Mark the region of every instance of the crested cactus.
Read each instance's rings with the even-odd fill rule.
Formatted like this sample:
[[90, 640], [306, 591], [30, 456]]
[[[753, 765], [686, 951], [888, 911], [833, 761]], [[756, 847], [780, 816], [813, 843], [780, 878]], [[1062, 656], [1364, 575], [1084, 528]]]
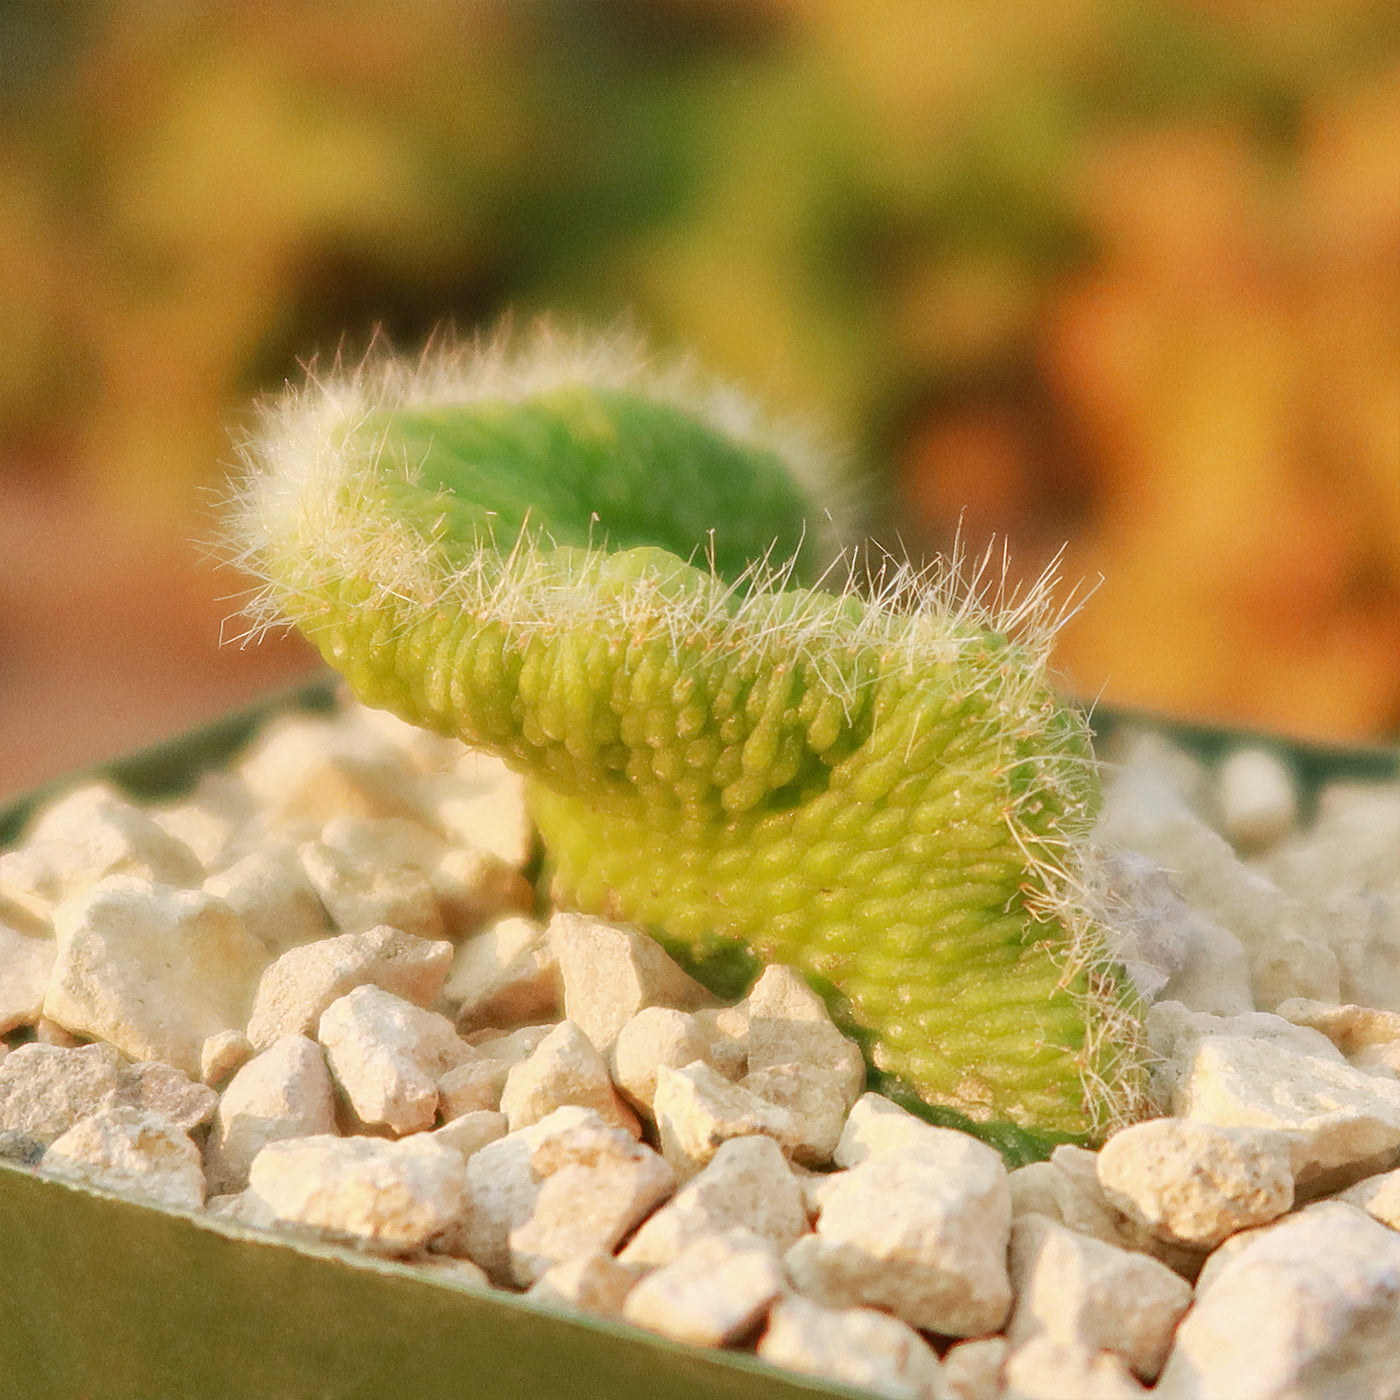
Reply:
[[653, 375], [618, 351], [562, 347], [548, 338], [528, 351], [447, 349], [415, 366], [389, 359], [289, 394], [264, 409], [230, 513], [240, 558], [265, 584], [250, 607], [255, 624], [295, 622], [365, 702], [497, 753], [527, 775], [557, 903], [644, 925], [703, 976], [721, 980], [762, 960], [798, 967], [867, 1051], [877, 1083], [938, 1119], [1045, 1141], [1089, 1138], [1138, 1111], [1142, 1079], [1134, 1003], [1093, 921], [1074, 898], [1078, 848], [1091, 820], [1096, 787], [1083, 716], [1057, 699], [1045, 675], [1052, 620], [1043, 588], [1016, 608], [989, 608], [954, 570], [918, 576], [903, 568], [871, 597], [838, 585], [803, 471], [810, 455], [762, 426], [740, 401], [681, 372]]

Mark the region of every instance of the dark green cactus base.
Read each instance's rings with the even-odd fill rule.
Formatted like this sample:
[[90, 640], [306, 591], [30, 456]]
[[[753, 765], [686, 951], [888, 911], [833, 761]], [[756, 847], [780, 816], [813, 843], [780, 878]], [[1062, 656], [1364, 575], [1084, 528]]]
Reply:
[[653, 928], [707, 978], [733, 992], [756, 960], [794, 965], [822, 992], [841, 1026], [862, 1040], [880, 1083], [933, 1118], [951, 1116], [1017, 1157], [1100, 1130], [1131, 1104], [1140, 1079], [1125, 996], [1085, 920], [1064, 897], [1075, 846], [1091, 820], [1095, 789], [1083, 718], [1059, 704], [1043, 674], [1044, 644], [1009, 641], [991, 616], [945, 587], [916, 586], [909, 607], [793, 586], [795, 572], [810, 580], [811, 512], [774, 452], [728, 439], [680, 409], [622, 390], [593, 391], [575, 385], [533, 398], [439, 407], [373, 405], [332, 434], [314, 471], [288, 485], [255, 457], [240, 522], [275, 607], [298, 624], [366, 702], [497, 752], [532, 779], [532, 802], [559, 902]]

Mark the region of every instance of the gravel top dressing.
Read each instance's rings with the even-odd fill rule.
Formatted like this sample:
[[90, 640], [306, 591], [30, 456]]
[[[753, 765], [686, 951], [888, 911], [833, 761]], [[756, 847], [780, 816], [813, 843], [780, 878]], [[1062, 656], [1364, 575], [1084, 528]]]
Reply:
[[[0, 1155], [26, 1165], [34, 1212], [54, 1211], [54, 1263], [0, 1211], [0, 1242], [52, 1307], [0, 1293], [0, 1311], [49, 1329], [34, 1365], [0, 1356], [0, 1374], [53, 1374], [78, 1281], [179, 1213], [223, 1223], [148, 1249], [136, 1289], [167, 1299], [107, 1353], [154, 1347], [193, 1348], [224, 1347], [210, 1399], [645, 1393], [737, 1400], [777, 1384], [793, 1396], [831, 1385], [920, 1400], [1161, 1396], [1212, 1400], [1400, 1394], [1400, 788], [1332, 784], [1306, 809], [1280, 749], [1240, 747], [1209, 771], [1149, 732], [1121, 731], [1095, 753], [1088, 717], [1055, 690], [1051, 643], [1073, 600], [1054, 601], [1054, 567], [1021, 595], [960, 547], [925, 570], [851, 553], [823, 455], [723, 387], [615, 341], [570, 340], [544, 328], [528, 336], [340, 367], [261, 406], [224, 519], [229, 553], [254, 581], [248, 630], [295, 624], [346, 682], [332, 713], [280, 715], [175, 805], [140, 806], [100, 780], [54, 796], [0, 861]], [[276, 1284], [232, 1358], [229, 1324], [195, 1302], [202, 1277], [257, 1288], [255, 1249], [206, 1274], [211, 1242], [241, 1235], [336, 1250], [412, 1280], [392, 1327], [372, 1299], [337, 1305], [347, 1274]], [[474, 1310], [483, 1355], [444, 1385], [420, 1378], [446, 1295]], [[160, 1367], [126, 1385], [88, 1365], [33, 1399], [148, 1400]], [[295, 1359], [296, 1346], [259, 1346], [257, 1328], [297, 1332], [306, 1369], [255, 1385], [263, 1353]], [[94, 1190], [150, 1203], [119, 1226], [111, 1208], [82, 1227]], [[537, 1349], [560, 1371], [505, 1375]]]
[[1303, 816], [1291, 772], [1266, 748], [1247, 749], [1210, 768], [1149, 732], [1117, 732], [1083, 881], [1147, 1010], [1150, 1116], [1113, 1129], [1097, 1150], [1067, 1143], [1022, 1166], [973, 1134], [934, 1125], [867, 1087], [866, 1060], [800, 975], [767, 965], [741, 999], [714, 996], [639, 929], [538, 903], [536, 842], [519, 779], [498, 762], [345, 699], [332, 714], [283, 713], [179, 803], [144, 807], [99, 781], [49, 800], [0, 863], [0, 1154], [28, 1170], [174, 1212], [204, 1212], [254, 1231], [409, 1264], [437, 1288], [523, 1295], [543, 1308], [610, 1319], [696, 1347], [744, 1350], [777, 1367], [880, 1396], [937, 1397], [1368, 1397], [1400, 1394], [1400, 791], [1386, 783], [1333, 784]]

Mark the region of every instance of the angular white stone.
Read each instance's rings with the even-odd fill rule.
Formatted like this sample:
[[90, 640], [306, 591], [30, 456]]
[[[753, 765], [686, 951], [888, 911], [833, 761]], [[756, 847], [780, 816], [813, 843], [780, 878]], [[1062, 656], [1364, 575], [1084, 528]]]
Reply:
[[224, 901], [241, 920], [245, 928], [276, 956], [292, 947], [324, 938], [329, 931], [327, 914], [293, 849], [276, 845], [259, 847], [203, 882], [206, 892]]
[[491, 920], [509, 915], [528, 915], [534, 904], [534, 888], [517, 867], [504, 861], [493, 852], [473, 847], [449, 846], [435, 865], [427, 873], [439, 906], [447, 936], [458, 941], [477, 932]]
[[778, 965], [767, 966], [749, 993], [748, 1068], [750, 1072], [781, 1064], [798, 1063], [824, 1068], [834, 1077], [850, 1109], [860, 1095], [866, 1082], [866, 1067], [860, 1049], [834, 1026], [822, 1000], [794, 969]]
[[1359, 1207], [1383, 1224], [1400, 1232], [1400, 1169], [1394, 1169], [1365, 1179], [1337, 1195], [1334, 1199]]
[[836, 1383], [860, 1388], [891, 1400], [925, 1400], [948, 1393], [936, 1355], [915, 1329], [887, 1314], [867, 1309], [830, 1310], [796, 1294], [775, 1301], [756, 1354], [769, 1363]]
[[564, 1105], [576, 1105], [594, 1110], [608, 1123], [625, 1129], [634, 1137], [641, 1136], [635, 1115], [616, 1096], [603, 1058], [578, 1026], [566, 1019], [550, 1031], [527, 1059], [510, 1068], [501, 1096], [500, 1109], [507, 1117], [513, 1131], [539, 1121]]
[[460, 1154], [433, 1141], [430, 1134], [418, 1134], [399, 1140], [319, 1135], [271, 1142], [258, 1153], [249, 1171], [249, 1189], [278, 1219], [390, 1253], [407, 1253], [420, 1248], [455, 1222], [462, 1210], [465, 1166]]
[[723, 1143], [708, 1166], [679, 1189], [675, 1196], [645, 1221], [618, 1256], [624, 1263], [651, 1268], [670, 1262], [692, 1241], [742, 1225], [772, 1243], [779, 1252], [788, 1248], [809, 1228], [801, 1187], [777, 1144], [768, 1137], [742, 1137]]
[[768, 1102], [795, 1115], [799, 1126], [790, 1147], [794, 1161], [806, 1166], [816, 1167], [829, 1163], [846, 1124], [849, 1107], [849, 1083], [843, 1072], [824, 1064], [792, 1063], [767, 1065], [751, 1071], [741, 1082], [740, 1087]]
[[936, 1128], [940, 1141], [870, 1158], [834, 1180], [822, 1193], [817, 1233], [799, 1241], [786, 1253], [788, 1271], [798, 1289], [829, 1307], [869, 1306], [883, 1308], [916, 1327], [954, 1336], [978, 1336], [999, 1330], [1012, 1303], [1006, 1259], [1011, 1217], [1010, 1192], [1005, 1169], [996, 1151], [962, 1133]]
[[497, 1060], [510, 1067], [522, 1062], [529, 1057], [555, 1028], [555, 1024], [543, 1024], [517, 1028], [509, 1032], [503, 1032], [498, 1029], [485, 1029], [467, 1034], [464, 1038], [485, 1056]]
[[748, 1055], [749, 1014], [746, 1001], [733, 1006], [701, 1007], [694, 1012], [697, 1027], [708, 1040], [708, 1047], [700, 1057], [726, 1077], [738, 1081], [748, 1069]]
[[120, 1067], [121, 1102], [139, 1109], [157, 1114], [187, 1134], [213, 1120], [219, 1097], [213, 1090], [169, 1065], [156, 1061], [143, 1061]]
[[1400, 1147], [1400, 1082], [1380, 1079], [1333, 1060], [1301, 1054], [1275, 1042], [1220, 1036], [1203, 1039], [1188, 1072], [1177, 1084], [1174, 1111], [1195, 1121], [1229, 1127], [1255, 1127], [1289, 1132], [1296, 1187], [1310, 1194], [1343, 1185], [1391, 1165]]
[[1365, 1047], [1349, 1058], [1349, 1062], [1356, 1068], [1368, 1074], [1385, 1078], [1400, 1079], [1400, 1038], [1380, 1045], [1373, 1045]]
[[645, 1007], [629, 1020], [618, 1034], [610, 1056], [612, 1078], [618, 1089], [631, 1104], [646, 1116], [652, 1117], [658, 1066], [663, 1065], [676, 1069], [708, 1057], [712, 1042], [693, 1014], [666, 1007]]
[[206, 1150], [206, 1170], [211, 1192], [234, 1193], [246, 1188], [251, 1162], [268, 1143], [285, 1139], [336, 1134], [335, 1107], [332, 1082], [320, 1046], [306, 1037], [288, 1034], [245, 1064], [234, 1076], [219, 1101], [215, 1122]]
[[370, 733], [323, 718], [301, 715], [283, 715], [265, 725], [235, 772], [254, 794], [266, 825], [271, 829], [288, 828], [294, 833], [316, 832], [336, 816], [388, 817], [420, 815], [413, 774], [406, 772], [393, 745]]
[[447, 1072], [478, 1054], [459, 1037], [448, 1019], [373, 985], [362, 985], [332, 1003], [320, 1017], [317, 1038], [325, 1049], [330, 1070], [362, 1123], [383, 1126], [398, 1134], [417, 1132], [431, 1127], [436, 1122], [439, 1094], [436, 1081]]
[[509, 916], [497, 920], [458, 946], [443, 994], [459, 1005], [457, 1021], [460, 1030], [470, 1030], [485, 1026], [504, 1027], [549, 1019], [557, 1010], [558, 994], [555, 960], [542, 924], [524, 916]]
[[1097, 1175], [1108, 1202], [1163, 1240], [1210, 1250], [1236, 1231], [1266, 1224], [1287, 1212], [1295, 1199], [1290, 1136], [1266, 1130], [1224, 1127], [1189, 1120], [1163, 1118], [1132, 1125], [1112, 1135], [1097, 1154]]
[[529, 1218], [509, 1231], [511, 1277], [520, 1286], [529, 1286], [557, 1263], [600, 1251], [611, 1251], [649, 1212], [675, 1190], [675, 1176], [664, 1160], [649, 1148], [634, 1141], [624, 1130], [609, 1126], [599, 1119], [550, 1136], [531, 1151], [530, 1168], [541, 1183]]
[[167, 806], [150, 809], [149, 815], [163, 831], [189, 848], [206, 872], [218, 871], [238, 859], [244, 840], [249, 838], [256, 805], [253, 795], [244, 783], [229, 771], [211, 770], [202, 776], [193, 792], [183, 801]]
[[1011, 1351], [1003, 1366], [1003, 1387], [1000, 1400], [1092, 1400], [1141, 1400], [1151, 1393], [1133, 1378], [1120, 1358], [1110, 1351], [1093, 1351], [1061, 1344], [1039, 1334]]
[[1295, 997], [1280, 1004], [1275, 1013], [1292, 1023], [1321, 1032], [1344, 1055], [1350, 1058], [1367, 1049], [1400, 1041], [1400, 1011], [1373, 1008], [1349, 1004], [1329, 1004]]
[[1237, 749], [1224, 760], [1217, 774], [1216, 798], [1224, 834], [1240, 849], [1255, 850], [1273, 843], [1289, 833], [1297, 823], [1298, 797], [1291, 770], [1273, 749], [1249, 746]]
[[1151, 781], [1154, 787], [1161, 787], [1196, 814], [1205, 813], [1211, 806], [1211, 772], [1199, 757], [1154, 729], [1134, 727], [1112, 733], [1106, 750], [1117, 771], [1138, 780]]
[[57, 951], [43, 1013], [70, 1031], [103, 1039], [135, 1058], [161, 1060], [197, 1078], [202, 1044], [213, 1033], [243, 1027], [258, 979], [268, 961], [267, 949], [247, 932], [227, 905], [202, 891], [177, 889], [128, 876], [113, 876], [57, 908], [54, 915]]
[[124, 1195], [130, 1195], [177, 1210], [198, 1210], [204, 1203], [205, 1186], [199, 1151], [186, 1133], [160, 1115], [134, 1107], [120, 1106], [101, 1110], [81, 1120], [50, 1144], [38, 1165], [47, 1174]]
[[1170, 1112], [1178, 1079], [1191, 1067], [1199, 1043], [1208, 1036], [1231, 1035], [1280, 1042], [1303, 1053], [1342, 1062], [1345, 1057], [1320, 1030], [1292, 1023], [1276, 1013], [1252, 1012], [1226, 1017], [1192, 1011], [1177, 1001], [1162, 1000], [1147, 1009], [1145, 1027], [1151, 1060], [1153, 1102], [1161, 1113]]
[[1340, 965], [1340, 1000], [1400, 1012], [1400, 879], [1385, 888], [1364, 887], [1349, 893], [1336, 893], [1323, 905], [1328, 931]]
[[680, 969], [653, 940], [633, 930], [584, 915], [562, 912], [553, 915], [547, 930], [562, 984], [565, 1016], [579, 1026], [601, 1053], [607, 1054], [620, 1031], [643, 1007], [657, 1005], [691, 1010], [714, 1003], [709, 993]]
[[1114, 956], [1121, 961], [1141, 996], [1147, 1003], [1164, 998], [1182, 1002], [1193, 1010], [1230, 1016], [1253, 1010], [1249, 961], [1239, 938], [1186, 903], [1169, 873], [1156, 861], [1135, 851], [1090, 844], [1087, 849], [1083, 876], [1092, 912], [1108, 935]]
[[33, 1043], [12, 1051], [0, 1066], [0, 1131], [11, 1135], [12, 1146], [23, 1156], [49, 1143], [83, 1119], [106, 1109], [120, 1107], [156, 1114], [182, 1132], [189, 1132], [211, 1119], [218, 1099], [212, 1092], [171, 1067], [157, 1062], [125, 1063], [111, 1046], [100, 1044], [71, 1048]]
[[1393, 1395], [1400, 1366], [1400, 1237], [1352, 1205], [1327, 1201], [1255, 1233], [1201, 1289], [1196, 1302], [1178, 1330], [1175, 1344], [1153, 1394], [1163, 1400], [1202, 1400], [1218, 1396], [1238, 1400], [1331, 1400], [1335, 1397]]
[[509, 1129], [504, 1115], [490, 1111], [473, 1111], [458, 1116], [433, 1131], [434, 1140], [457, 1151], [466, 1159], [485, 1146], [504, 1137]]
[[209, 1195], [204, 1203], [206, 1213], [224, 1221], [253, 1230], [271, 1230], [276, 1228], [278, 1221], [276, 1214], [267, 1203], [250, 1191], [246, 1190], [238, 1193]]
[[360, 985], [376, 985], [419, 1006], [431, 1006], [440, 995], [452, 955], [452, 945], [445, 941], [427, 941], [384, 924], [360, 933], [345, 934], [289, 949], [268, 967], [260, 979], [246, 1031], [255, 1048], [264, 1049], [284, 1034], [313, 1035], [321, 1016], [331, 1003]]
[[322, 842], [308, 842], [298, 847], [298, 857], [307, 878], [338, 929], [346, 933], [361, 932], [385, 924], [424, 939], [435, 940], [445, 937], [445, 928], [435, 894], [425, 872], [415, 865], [394, 865], [366, 861], [344, 853]]
[[467, 752], [461, 741], [438, 734], [406, 721], [388, 711], [374, 708], [343, 698], [335, 720], [336, 728], [352, 742], [359, 735], [367, 745], [389, 747], [398, 762], [415, 775], [429, 776], [446, 771], [463, 762]]
[[942, 1376], [949, 1400], [1000, 1400], [1002, 1390], [1001, 1373], [1008, 1354], [1008, 1344], [1003, 1336], [962, 1341], [953, 1345], [944, 1356], [942, 1362]]
[[439, 1093], [438, 1110], [445, 1124], [465, 1115], [483, 1111], [495, 1112], [499, 1110], [503, 1089], [511, 1068], [507, 1062], [485, 1055], [468, 1060], [443, 1074], [437, 1083]]
[[1120, 771], [1106, 784], [1099, 832], [1106, 841], [1149, 856], [1171, 871], [1181, 893], [1194, 908], [1235, 935], [1244, 946], [1250, 963], [1251, 987], [1255, 1004], [1268, 1010], [1292, 995], [1336, 1002], [1340, 987], [1338, 961], [1321, 921], [1258, 870], [1244, 864], [1225, 841], [1155, 779], [1140, 772]]
[[[1396, 892], [1400, 881], [1400, 785], [1375, 783], [1332, 783], [1323, 791], [1312, 828], [1280, 844], [1262, 861], [1267, 871], [1281, 886], [1315, 907], [1326, 907], [1342, 891]], [[1370, 999], [1370, 1004], [1399, 1009], [1389, 998], [1381, 1002]], [[1376, 991], [1377, 983], [1361, 983], [1361, 989]], [[1393, 992], [1395, 982], [1388, 980], [1382, 991]]]
[[338, 816], [328, 821], [320, 832], [320, 844], [358, 867], [378, 866], [395, 869], [407, 867], [425, 874], [437, 863], [446, 849], [446, 843], [432, 830], [420, 821], [401, 817], [371, 818], [352, 816]]
[[1056, 1177], [1051, 1189], [1057, 1209], [1044, 1210], [1028, 1201], [1018, 1201], [1014, 1182], [1019, 1173], [1012, 1173], [1014, 1209], [1017, 1215], [1036, 1210], [1080, 1232], [1122, 1248], [1150, 1254], [1190, 1280], [1200, 1267], [1206, 1249], [1163, 1240], [1109, 1201], [1097, 1176], [1097, 1153], [1073, 1144], [1061, 1144], [1053, 1150], [1048, 1163], [1034, 1164], [1023, 1171], [1047, 1165]]
[[25, 844], [0, 854], [0, 894], [38, 918], [49, 919], [58, 904], [87, 890], [108, 876], [127, 875], [180, 888], [198, 885], [205, 873], [190, 849], [161, 829], [147, 812], [124, 799], [109, 783], [95, 782], [62, 796], [43, 809], [28, 829]]
[[255, 1052], [251, 1042], [241, 1030], [228, 1030], [219, 1032], [205, 1039], [201, 1047], [200, 1058], [200, 1079], [206, 1085], [218, 1087], [252, 1057]]
[[1116, 1353], [1138, 1377], [1151, 1384], [1163, 1366], [1178, 1322], [1192, 1302], [1192, 1287], [1160, 1262], [1081, 1234], [1034, 1213], [1017, 1219], [1013, 1227], [1009, 1259], [1015, 1304], [1005, 1332], [1013, 1348], [1040, 1334], [1066, 1348], [1091, 1352], [1106, 1350]]
[[525, 804], [523, 779], [494, 757], [477, 752], [464, 755], [453, 772], [431, 776], [421, 787], [424, 802], [435, 823], [454, 844], [488, 852], [516, 870], [525, 865], [533, 849], [534, 829]]
[[604, 1317], [617, 1318], [621, 1316], [625, 1299], [644, 1272], [621, 1263], [609, 1253], [599, 1251], [576, 1256], [552, 1267], [533, 1284], [526, 1295], [530, 1300], [544, 1305]]
[[653, 1108], [661, 1150], [682, 1181], [689, 1178], [711, 1161], [721, 1144], [733, 1138], [762, 1134], [773, 1138], [790, 1153], [802, 1141], [804, 1124], [797, 1114], [730, 1082], [700, 1060], [680, 1069], [658, 1066]]
[[634, 1324], [693, 1345], [718, 1347], [749, 1333], [784, 1290], [782, 1266], [772, 1244], [741, 1228], [700, 1239], [683, 1250], [673, 1261], [645, 1277], [629, 1293], [623, 1307], [623, 1317]]
[[12, 926], [0, 909], [0, 1036], [22, 1025], [34, 1025], [41, 1013], [51, 970], [56, 954], [56, 943], [51, 935], [34, 936]]
[[833, 1156], [836, 1165], [843, 1168], [852, 1168], [868, 1160], [923, 1145], [936, 1153], [943, 1148], [942, 1130], [920, 1119], [882, 1095], [868, 1091], [858, 1099], [848, 1116]]
[[435, 1241], [433, 1247], [443, 1253], [467, 1257], [486, 1270], [496, 1284], [511, 1285], [510, 1231], [528, 1221], [540, 1192], [540, 1179], [530, 1164], [534, 1150], [553, 1136], [564, 1134], [583, 1125], [603, 1126], [592, 1110], [571, 1106], [558, 1109], [546, 1118], [480, 1148], [467, 1159], [464, 1206], [457, 1221]]
[[45, 1147], [82, 1119], [121, 1102], [123, 1086], [122, 1063], [116, 1051], [108, 1045], [96, 1044], [73, 1049], [30, 1043], [13, 1049], [0, 1064], [0, 1131], [8, 1131]]

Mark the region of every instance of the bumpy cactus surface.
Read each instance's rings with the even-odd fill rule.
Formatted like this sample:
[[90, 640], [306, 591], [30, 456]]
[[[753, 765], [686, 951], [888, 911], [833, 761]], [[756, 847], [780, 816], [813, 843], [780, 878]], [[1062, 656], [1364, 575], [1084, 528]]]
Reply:
[[1091, 821], [1095, 784], [1083, 718], [1058, 700], [1044, 673], [1050, 623], [1043, 595], [998, 616], [952, 575], [898, 575], [872, 599], [847, 586], [822, 587], [824, 521], [789, 463], [804, 456], [762, 428], [738, 400], [678, 374], [651, 376], [618, 352], [561, 347], [546, 341], [527, 352], [449, 350], [414, 366], [391, 359], [292, 393], [266, 408], [232, 512], [241, 559], [266, 582], [252, 615], [295, 622], [365, 702], [497, 753], [528, 776], [557, 903], [639, 923], [712, 979], [761, 960], [799, 967], [867, 1050], [878, 1084], [949, 1119], [1027, 1131], [1045, 1141], [1090, 1136], [1137, 1110], [1141, 1078], [1132, 1002], [1091, 921], [1072, 899], [1077, 847]]

